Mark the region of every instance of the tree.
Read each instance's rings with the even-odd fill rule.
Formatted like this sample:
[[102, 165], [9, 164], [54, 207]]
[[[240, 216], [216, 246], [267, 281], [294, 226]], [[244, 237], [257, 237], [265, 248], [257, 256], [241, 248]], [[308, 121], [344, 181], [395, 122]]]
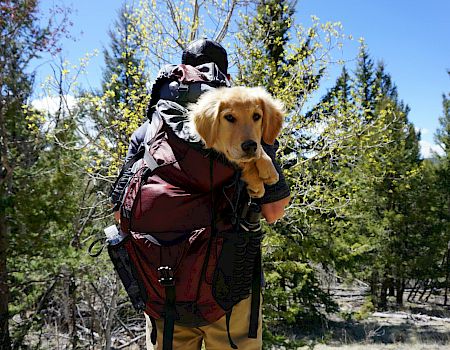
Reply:
[[[444, 155], [439, 158], [446, 159], [448, 164], [448, 162], [450, 151], [450, 93], [446, 94], [448, 95], [443, 94], [442, 99], [443, 115], [439, 119], [440, 127], [436, 133], [435, 138], [438, 143], [438, 145], [442, 148]], [[447, 72], [450, 78], [450, 71]]]
[[[358, 125], [353, 137], [348, 138], [341, 149], [341, 158], [347, 160], [347, 164], [341, 162], [335, 169], [339, 186], [346, 184], [343, 188], [348, 199], [347, 205], [337, 212], [336, 218], [329, 222], [331, 231], [336, 239], [334, 246], [337, 250], [335, 265], [337, 269], [343, 273], [349, 271], [370, 284], [374, 304], [381, 306], [386, 305], [388, 289], [396, 289], [397, 301], [401, 304], [405, 284], [414, 265], [410, 258], [415, 239], [423, 233], [417, 224], [417, 195], [419, 187], [418, 179], [421, 175], [421, 163], [419, 157], [419, 136], [407, 118], [409, 108], [399, 101], [396, 88], [381, 61], [375, 69], [364, 45], [362, 46], [356, 71], [348, 89], [348, 79], [345, 71], [322, 101], [331, 103], [326, 105], [325, 112], [333, 114], [342, 113], [342, 109], [334, 106], [343, 106], [346, 114], [350, 113], [359, 116], [358, 120], [351, 120]], [[347, 123], [345, 128], [355, 128]], [[416, 250], [416, 256], [422, 253]]]
[[[338, 24], [321, 24], [316, 20], [309, 29], [294, 23], [295, 2], [283, 1], [260, 1], [253, 11], [243, 17], [236, 50], [238, 67], [237, 84], [255, 86], [262, 85], [275, 96], [284, 102], [286, 110], [286, 125], [280, 140], [280, 159], [292, 191], [292, 200], [284, 219], [273, 228], [267, 227], [264, 245], [264, 266], [267, 287], [265, 291], [266, 338], [279, 343], [279, 336], [287, 331], [287, 326], [307, 321], [335, 308], [328, 295], [319, 286], [315, 262], [327, 262], [326, 238], [311, 230], [310, 210], [328, 210], [336, 204], [327, 201], [327, 194], [322, 191], [329, 179], [325, 173], [321, 173], [316, 159], [331, 158], [339, 144], [338, 133], [334, 132], [343, 118], [334, 120], [324, 113], [313, 117], [303, 114], [303, 110], [318, 87], [321, 79], [330, 64], [332, 51], [345, 39]], [[326, 123], [330, 129], [320, 137], [316, 130]], [[324, 143], [325, 138], [331, 143]]]
[[[443, 155], [436, 155], [439, 162], [439, 168], [438, 172], [439, 176], [439, 182], [441, 185], [443, 195], [444, 194], [449, 192], [445, 190], [450, 188], [450, 93], [442, 96], [442, 101], [443, 113], [439, 120], [440, 127], [437, 131], [435, 137], [436, 141], [443, 151]], [[449, 210], [448, 214], [450, 217], [450, 196], [447, 195], [447, 201], [446, 205], [448, 210]], [[450, 76], [450, 71], [448, 71], [448, 75]]]
[[12, 1], [6, 0], [0, 2], [1, 17], [0, 22], [1, 29], [0, 68], [0, 149], [1, 153], [0, 194], [1, 201], [0, 210], [0, 341], [7, 350], [10, 343], [8, 327], [9, 314], [8, 309], [9, 295], [7, 257], [10, 252], [9, 243], [16, 227], [15, 222], [11, 219], [14, 212], [19, 209], [14, 201], [15, 190], [24, 184], [16, 177], [18, 170], [28, 167], [34, 162], [39, 146], [34, 142], [22, 107], [27, 101], [31, 93], [33, 80], [33, 74], [26, 72], [31, 61], [44, 51], [57, 51], [57, 41], [61, 34], [65, 34], [65, 19], [67, 12], [58, 10], [56, 12], [63, 16], [61, 23], [53, 22], [58, 16], [42, 26], [39, 20], [38, 2], [34, 0], [28, 1]]
[[[436, 197], [440, 199], [440, 220], [443, 224], [442, 233], [447, 243], [450, 242], [450, 195], [448, 190], [450, 187], [450, 93], [442, 95], [442, 103], [443, 113], [439, 120], [440, 126], [435, 135], [435, 139], [437, 143], [441, 148], [443, 154], [441, 155], [436, 154], [437, 161], [436, 170], [436, 183], [439, 190]], [[445, 272], [446, 282], [446, 302], [447, 300], [447, 292], [449, 277], [448, 265], [446, 267], [447, 271]], [[450, 71], [447, 72], [450, 78]], [[449, 253], [447, 250], [447, 256]]]
[[368, 53], [365, 45], [361, 45], [359, 54], [358, 58], [358, 62], [355, 74], [355, 92], [359, 97], [359, 101], [361, 102], [360, 111], [362, 113], [361, 117], [365, 119], [370, 119], [373, 112], [375, 99], [374, 98], [377, 93], [376, 89], [374, 85], [374, 64]]
[[[110, 40], [109, 47], [103, 50], [105, 65], [103, 70], [102, 91], [92, 94], [86, 93], [80, 105], [84, 113], [92, 120], [91, 124], [113, 152], [112, 173], [126, 154], [128, 142], [132, 132], [141, 124], [145, 116], [150, 97], [148, 85], [150, 75], [147, 68], [146, 61], [142, 48], [145, 38], [140, 31], [139, 26], [135, 19], [137, 8], [124, 4], [118, 12], [118, 19], [114, 22], [113, 27], [109, 32]], [[83, 106], [84, 101], [88, 101], [87, 105]]]

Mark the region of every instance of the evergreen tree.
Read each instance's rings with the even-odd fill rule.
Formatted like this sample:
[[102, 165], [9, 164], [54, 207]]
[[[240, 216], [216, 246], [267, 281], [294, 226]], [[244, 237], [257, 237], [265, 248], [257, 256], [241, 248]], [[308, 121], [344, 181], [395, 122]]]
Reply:
[[[323, 29], [323, 35], [333, 37], [330, 33], [338, 29], [330, 25], [322, 27], [317, 23], [306, 29], [293, 23], [294, 3], [287, 1], [260, 1], [257, 6], [254, 14], [244, 17], [239, 37], [240, 41], [237, 47], [239, 72], [237, 84], [253, 86], [261, 85], [285, 103], [287, 114], [285, 132], [280, 138], [280, 159], [288, 176], [293, 196], [292, 203], [285, 219], [274, 226], [266, 228], [264, 263], [266, 281], [264, 313], [267, 317], [265, 338], [276, 341], [272, 334], [280, 334], [286, 331], [286, 326], [309, 320], [321, 315], [324, 310], [329, 311], [335, 310], [336, 306], [320, 287], [314, 262], [328, 260], [326, 245], [326, 239], [312, 231], [306, 207], [322, 206], [321, 198], [314, 202], [313, 196], [319, 193], [324, 182], [314, 182], [317, 178], [318, 168], [314, 169], [316, 163], [308, 159], [312, 153], [324, 152], [319, 155], [332, 157], [330, 149], [325, 149], [312, 130], [324, 120], [311, 118], [301, 114], [301, 110], [311, 95], [317, 88], [326, 65], [325, 61], [315, 60], [319, 56], [326, 58], [329, 53], [319, 40], [319, 32]], [[336, 41], [341, 39], [337, 34]]]
[[103, 51], [105, 66], [103, 73], [102, 86], [103, 92], [111, 91], [109, 103], [117, 107], [121, 105], [129, 105], [131, 109], [135, 98], [133, 92], [134, 90], [146, 92], [147, 75], [144, 73], [146, 69], [139, 47], [141, 46], [141, 38], [135, 34], [137, 29], [132, 30], [133, 23], [130, 17], [133, 10], [130, 6], [124, 5], [118, 12], [118, 17], [113, 24], [113, 28], [108, 31], [110, 41], [109, 48], [105, 48]]
[[[443, 114], [439, 119], [440, 127], [437, 131], [435, 137], [439, 145], [442, 149], [445, 154], [441, 157], [445, 159], [450, 159], [450, 100], [450, 92], [446, 96], [445, 93], [442, 97], [443, 101], [442, 100]], [[450, 71], [447, 72], [450, 78]]]
[[[89, 168], [104, 185], [109, 186], [102, 180], [116, 175], [117, 170], [122, 164], [127, 152], [130, 136], [142, 123], [145, 118], [147, 107], [150, 99], [150, 95], [147, 86], [149, 82], [149, 72], [147, 71], [146, 58], [141, 48], [144, 38], [140, 32], [140, 23], [135, 19], [137, 9], [129, 5], [124, 5], [118, 12], [118, 19], [114, 22], [113, 27], [109, 32], [110, 42], [109, 47], [103, 50], [105, 65], [103, 70], [102, 91], [91, 93], [84, 93], [78, 102], [79, 113], [84, 124], [89, 125], [89, 129], [84, 132], [91, 139], [97, 139], [99, 144], [94, 145], [92, 157], [97, 158], [97, 166]], [[107, 193], [109, 189], [105, 188], [101, 191]]]
[[[0, 180], [0, 330], [0, 342], [5, 350], [10, 348], [10, 337], [8, 328], [10, 292], [8, 266], [13, 261], [12, 256], [11, 242], [22, 234], [28, 235], [29, 231], [22, 232], [21, 222], [16, 220], [17, 213], [25, 213], [24, 209], [19, 206], [16, 200], [21, 189], [29, 183], [34, 173], [27, 172], [35, 163], [39, 153], [41, 145], [39, 139], [35, 140], [35, 136], [30, 129], [31, 120], [27, 120], [23, 106], [27, 104], [32, 90], [33, 74], [27, 73], [31, 61], [44, 51], [57, 49], [56, 42], [63, 28], [50, 25], [42, 26], [40, 20], [37, 1], [0, 1], [0, 10], [1, 14], [0, 25], [0, 37], [2, 44], [0, 48], [0, 149], [1, 157]], [[20, 175], [26, 172], [27, 176]]]
[[377, 93], [374, 87], [374, 65], [373, 61], [370, 57], [365, 45], [361, 45], [355, 74], [355, 94], [360, 98], [356, 99], [361, 102], [360, 110], [361, 116], [364, 120], [370, 120], [374, 112], [374, 98]]
[[[437, 162], [436, 177], [437, 175], [436, 183], [439, 190], [438, 198], [440, 199], [440, 207], [441, 209], [439, 215], [443, 224], [442, 233], [447, 243], [450, 242], [450, 195], [449, 191], [450, 185], [450, 93], [442, 95], [442, 106], [443, 110], [442, 115], [439, 119], [440, 126], [436, 133], [435, 138], [436, 141], [443, 151], [441, 155], [436, 154]], [[446, 282], [448, 287], [449, 273], [447, 270], [446, 275]], [[450, 78], [450, 71], [447, 71], [448, 74]]]
[[[409, 108], [398, 100], [397, 90], [383, 64], [379, 63], [375, 70], [371, 59], [363, 47], [352, 85], [350, 108], [359, 115], [362, 126], [354, 138], [350, 139], [344, 151], [366, 150], [356, 158], [346, 157], [351, 161], [351, 166], [340, 167], [338, 172], [342, 181], [348, 183], [353, 190], [349, 198], [349, 205], [341, 213], [343, 220], [339, 219], [331, 228], [339, 239], [336, 246], [340, 247], [336, 266], [341, 269], [354, 271], [358, 277], [370, 283], [374, 303], [382, 306], [386, 305], [388, 288], [397, 288], [397, 301], [401, 304], [405, 282], [409, 275], [412, 236], [411, 232], [416, 213], [414, 209], [417, 205], [413, 195], [417, 189], [416, 179], [420, 171], [419, 146], [419, 136], [407, 118]], [[332, 92], [341, 85], [340, 79]]]

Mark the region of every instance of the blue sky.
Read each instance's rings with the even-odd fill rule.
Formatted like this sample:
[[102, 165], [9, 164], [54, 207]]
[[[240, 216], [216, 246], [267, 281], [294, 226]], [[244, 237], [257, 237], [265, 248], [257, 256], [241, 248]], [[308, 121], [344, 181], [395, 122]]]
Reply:
[[[343, 57], [350, 60], [356, 56], [358, 47], [357, 39], [363, 36], [374, 61], [382, 60], [398, 88], [399, 96], [411, 109], [409, 117], [416, 127], [422, 130], [422, 147], [424, 155], [428, 155], [428, 149], [433, 142], [433, 135], [438, 127], [438, 117], [442, 115], [442, 93], [450, 93], [450, 79], [446, 73], [450, 66], [450, 0], [432, 0], [426, 1], [406, 0], [298, 0], [297, 21], [305, 25], [309, 25], [311, 15], [316, 15], [322, 21], [340, 21], [346, 34], [350, 34], [355, 38], [354, 42], [346, 44], [343, 49]], [[63, 42], [63, 58], [75, 63], [88, 52], [92, 52], [96, 49], [100, 50], [109, 43], [108, 30], [117, 16], [117, 11], [123, 2], [119, 0], [79, 0], [75, 1], [65, 0], [41, 0], [41, 4], [46, 7], [61, 3], [72, 6], [75, 11], [70, 17], [74, 24], [72, 31], [77, 40]], [[86, 86], [97, 87], [100, 79], [103, 60], [101, 54], [92, 60], [88, 68], [89, 73], [83, 82]], [[324, 81], [322, 91], [333, 84], [334, 76]], [[350, 70], [354, 70], [354, 63], [350, 62], [346, 65]]]
[[[382, 60], [398, 89], [399, 96], [411, 109], [409, 118], [417, 128], [422, 130], [422, 145], [423, 153], [427, 152], [426, 148], [433, 143], [433, 135], [438, 127], [438, 119], [442, 114], [442, 93], [450, 93], [450, 78], [446, 72], [450, 69], [450, 0], [431, 0], [427, 1], [407, 0], [299, 0], [298, 7], [298, 15], [301, 21], [306, 23], [311, 13], [317, 15], [321, 21], [339, 21], [343, 24], [345, 32], [356, 38], [364, 37], [370, 54], [375, 61]], [[346, 58], [354, 56], [356, 49], [354, 45], [344, 46], [344, 54]], [[348, 68], [353, 69], [354, 65], [349, 64]]]

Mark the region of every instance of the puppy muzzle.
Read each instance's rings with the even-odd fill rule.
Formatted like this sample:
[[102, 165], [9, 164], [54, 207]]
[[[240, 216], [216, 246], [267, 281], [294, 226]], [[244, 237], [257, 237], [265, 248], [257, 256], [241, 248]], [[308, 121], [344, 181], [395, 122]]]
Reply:
[[242, 150], [244, 151], [246, 156], [251, 157], [255, 157], [258, 146], [257, 142], [256, 142], [253, 140], [245, 140], [241, 145]]

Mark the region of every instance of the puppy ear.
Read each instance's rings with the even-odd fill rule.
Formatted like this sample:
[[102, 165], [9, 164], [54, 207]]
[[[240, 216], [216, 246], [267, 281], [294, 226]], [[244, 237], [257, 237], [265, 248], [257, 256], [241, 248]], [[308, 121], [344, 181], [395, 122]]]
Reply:
[[212, 93], [206, 91], [196, 103], [189, 106], [190, 112], [190, 117], [196, 131], [204, 142], [206, 147], [209, 148], [213, 147], [218, 135], [219, 114], [220, 108], [220, 99]]
[[284, 107], [281, 101], [272, 97], [267, 91], [262, 88], [255, 88], [257, 95], [260, 100], [263, 111], [262, 128], [262, 137], [265, 143], [269, 144], [273, 144], [276, 138], [279, 134], [281, 130], [283, 121], [284, 113]]

